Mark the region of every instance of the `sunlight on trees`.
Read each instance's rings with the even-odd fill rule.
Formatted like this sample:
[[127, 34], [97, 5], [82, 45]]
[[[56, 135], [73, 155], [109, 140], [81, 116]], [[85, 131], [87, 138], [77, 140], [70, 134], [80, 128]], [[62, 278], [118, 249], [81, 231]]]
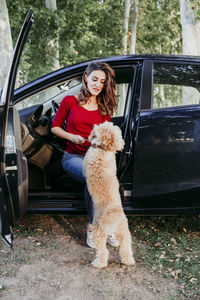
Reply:
[[193, 3], [187, 0], [180, 0], [181, 21], [182, 27], [182, 36], [183, 44], [182, 48], [183, 50], [183, 54], [196, 55], [200, 55], [200, 40], [199, 36], [200, 30], [200, 21], [198, 18], [198, 12], [200, 4], [196, 1], [192, 1]]
[[3, 87], [5, 80], [10, 61], [12, 56], [13, 50], [11, 34], [8, 12], [5, 0], [0, 0], [0, 49], [0, 89]]
[[[192, 54], [199, 53], [196, 48], [200, 48], [199, 43], [199, 35], [194, 35], [194, 39], [196, 43], [191, 43], [192, 38], [192, 34], [188, 34], [186, 20], [186, 15], [190, 14], [193, 20], [190, 26], [190, 32], [195, 32], [195, 27], [199, 26], [200, 18], [200, 5], [198, 0], [159, 0], [155, 1], [151, 0], [76, 0], [71, 1], [59, 0], [47, 0], [43, 1], [37, 0], [23, 0], [23, 4], [21, 0], [6, 0], [8, 10], [13, 43], [15, 43], [28, 8], [32, 7], [34, 14], [34, 22], [21, 59], [20, 72], [20, 84], [23, 84], [55, 69], [61, 67], [78, 62], [101, 57], [130, 53], [145, 54], [143, 53], [166, 54], [181, 54], [183, 48], [183, 53]], [[5, 46], [5, 41], [1, 40], [0, 52]], [[192, 45], [192, 49], [186, 49], [186, 45]], [[2, 7], [3, 0], [1, 0], [0, 5]], [[185, 5], [184, 11], [183, 4]]]

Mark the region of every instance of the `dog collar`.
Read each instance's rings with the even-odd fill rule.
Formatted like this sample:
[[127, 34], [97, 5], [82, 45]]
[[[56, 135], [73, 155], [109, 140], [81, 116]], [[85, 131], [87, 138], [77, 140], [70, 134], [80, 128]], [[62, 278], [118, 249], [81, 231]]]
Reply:
[[99, 149], [106, 151], [108, 150], [103, 146], [95, 144], [91, 144], [91, 147]]

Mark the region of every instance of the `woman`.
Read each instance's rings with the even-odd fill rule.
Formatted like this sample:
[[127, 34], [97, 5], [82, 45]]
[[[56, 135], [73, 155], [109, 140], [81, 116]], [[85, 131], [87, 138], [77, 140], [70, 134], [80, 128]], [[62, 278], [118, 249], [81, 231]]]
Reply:
[[[86, 183], [86, 179], [83, 173], [83, 159], [87, 150], [90, 145], [87, 139], [94, 125], [109, 121], [116, 107], [115, 80], [115, 74], [108, 64], [99, 62], [91, 62], [85, 71], [82, 78], [82, 86], [78, 96], [65, 96], [61, 103], [52, 124], [52, 133], [62, 138], [66, 139], [66, 147], [65, 152], [62, 158], [62, 166], [65, 172], [69, 174], [75, 180]], [[87, 227], [87, 245], [94, 248], [93, 233], [93, 229], [92, 225], [94, 212], [93, 203], [87, 188], [85, 185], [84, 195], [89, 218], [89, 223]], [[108, 243], [113, 246], [119, 246], [118, 242], [113, 234], [108, 237]], [[62, 124], [66, 119], [66, 131], [62, 129]]]

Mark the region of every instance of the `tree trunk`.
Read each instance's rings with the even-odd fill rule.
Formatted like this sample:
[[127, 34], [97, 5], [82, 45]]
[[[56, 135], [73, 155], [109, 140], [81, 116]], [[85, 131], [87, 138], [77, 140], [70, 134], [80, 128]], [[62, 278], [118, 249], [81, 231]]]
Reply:
[[130, 41], [129, 46], [129, 53], [131, 54], [135, 54], [136, 37], [137, 28], [138, 14], [138, 0], [134, 0], [133, 5], [132, 16], [131, 33]]
[[196, 20], [191, 8], [189, 6], [189, 1], [187, 0], [180, 0], [180, 11], [181, 15], [182, 35], [183, 46], [182, 49], [182, 53], [188, 55], [200, 55], [200, 40], [199, 36], [200, 30], [200, 21]]
[[[53, 70], [56, 70], [60, 68], [59, 57], [59, 46], [58, 39], [54, 40], [56, 41], [50, 41], [48, 44], [49, 47], [55, 47], [56, 51], [55, 52], [54, 64], [53, 65]], [[46, 9], [47, 8], [51, 10], [56, 12], [57, 8], [56, 0], [45, 0]]]
[[127, 48], [128, 32], [129, 17], [130, 9], [130, 0], [125, 0], [124, 5], [124, 33], [122, 41], [123, 49], [123, 54], [127, 54]]
[[47, 8], [53, 11], [57, 10], [57, 7], [56, 0], [45, 0], [45, 2], [46, 8]]
[[11, 34], [9, 19], [8, 12], [5, 0], [0, 0], [0, 89], [3, 87], [8, 69], [12, 55], [13, 51], [12, 39]]

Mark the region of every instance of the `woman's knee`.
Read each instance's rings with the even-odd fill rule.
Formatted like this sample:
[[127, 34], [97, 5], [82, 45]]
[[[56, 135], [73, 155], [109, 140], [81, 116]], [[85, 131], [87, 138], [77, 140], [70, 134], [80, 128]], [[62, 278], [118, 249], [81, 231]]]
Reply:
[[71, 176], [74, 179], [81, 182], [85, 183], [86, 181], [86, 179], [83, 173], [83, 158], [79, 156], [71, 155], [71, 158], [70, 156], [66, 158], [65, 155], [62, 159], [62, 166], [65, 172]]

